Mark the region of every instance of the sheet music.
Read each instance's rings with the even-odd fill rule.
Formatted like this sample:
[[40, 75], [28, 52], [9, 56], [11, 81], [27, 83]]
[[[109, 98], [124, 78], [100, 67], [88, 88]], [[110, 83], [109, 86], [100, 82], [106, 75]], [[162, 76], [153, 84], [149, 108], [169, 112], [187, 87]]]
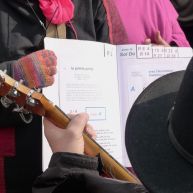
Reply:
[[[173, 71], [184, 70], [193, 54], [191, 48], [165, 47], [146, 45], [118, 45], [118, 46], [96, 42], [73, 40], [66, 40], [46, 38], [45, 43], [45, 47], [52, 50], [56, 53], [58, 60], [58, 73], [55, 79], [55, 85], [44, 90], [44, 95], [56, 104], [66, 113], [88, 112], [90, 118], [89, 122], [93, 126], [97, 133], [97, 142], [105, 149], [116, 159], [125, 166], [130, 167], [125, 148], [125, 138], [124, 133], [126, 120], [131, 107], [136, 99], [146, 86], [158, 78]], [[47, 167], [51, 153], [45, 138], [43, 138], [43, 165], [44, 169]]]
[[[46, 48], [55, 51], [58, 59], [58, 73], [56, 77], [57, 80], [55, 85], [45, 90], [44, 91], [45, 96], [51, 100], [56, 102], [65, 113], [72, 113], [87, 112], [89, 115], [89, 122], [94, 128], [97, 134], [97, 138], [96, 141], [116, 159], [122, 162], [122, 148], [121, 137], [119, 103], [116, 56], [116, 47], [112, 45], [100, 43], [85, 41], [84, 42], [73, 40], [64, 40], [50, 39], [50, 38], [45, 41]], [[49, 157], [44, 156], [44, 168], [46, 168]], [[46, 150], [48, 147], [44, 147]], [[45, 145], [45, 138], [44, 143]]]
[[[188, 63], [193, 54], [192, 50], [191, 48], [169, 47], [165, 47], [146, 45], [121, 45], [117, 47], [118, 68], [119, 78], [119, 86], [120, 100], [121, 116], [123, 143], [123, 147], [125, 147], [124, 142], [124, 138], [126, 120], [130, 110], [134, 102], [139, 95], [143, 90], [146, 87], [152, 82], [158, 78], [164, 75], [172, 72], [186, 69]], [[126, 166], [131, 166], [127, 157], [126, 150], [122, 150], [124, 151], [124, 161]]]

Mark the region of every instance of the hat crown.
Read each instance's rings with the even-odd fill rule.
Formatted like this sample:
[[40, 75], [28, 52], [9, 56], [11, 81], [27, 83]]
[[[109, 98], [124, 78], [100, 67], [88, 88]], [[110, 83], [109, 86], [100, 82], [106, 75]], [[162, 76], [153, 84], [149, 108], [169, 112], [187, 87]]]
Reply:
[[177, 149], [177, 150], [181, 152], [181, 148], [191, 156], [192, 156], [192, 161], [191, 161], [193, 164], [193, 59], [191, 59], [191, 60], [184, 75], [180, 88], [177, 95], [172, 115], [172, 119], [171, 124], [174, 137], [179, 146], [181, 146], [180, 150], [174, 143], [174, 145]]

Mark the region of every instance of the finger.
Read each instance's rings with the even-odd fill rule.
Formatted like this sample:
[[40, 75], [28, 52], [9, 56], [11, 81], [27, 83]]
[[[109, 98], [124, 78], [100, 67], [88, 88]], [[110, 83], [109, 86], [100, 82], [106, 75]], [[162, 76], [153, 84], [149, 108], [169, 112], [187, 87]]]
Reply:
[[69, 114], [66, 115], [71, 119], [77, 115], [77, 113], [71, 113]]
[[160, 31], [157, 31], [155, 34], [155, 40], [157, 44], [162, 44], [163, 39], [162, 38], [160, 34]]
[[85, 128], [85, 131], [91, 138], [96, 139], [96, 133], [92, 126], [89, 124], [87, 124]]
[[[90, 124], [86, 124], [85, 128], [84, 129], [84, 130], [91, 138], [96, 139], [96, 132]], [[72, 118], [74, 117], [78, 114], [69, 114], [67, 115], [70, 119], [74, 119]]]
[[155, 38], [156, 44], [165, 46], [169, 46], [169, 45], [162, 37], [160, 33], [160, 31], [157, 31], [155, 35]]
[[54, 52], [49, 50], [42, 50], [35, 52], [34, 56], [35, 55], [40, 56], [38, 57], [39, 59], [40, 66], [41, 65], [45, 66], [44, 65], [48, 67], [52, 66], [56, 66], [57, 64], [57, 58]]
[[48, 51], [48, 55], [56, 59], [57, 57], [54, 52], [55, 51], [50, 50], [46, 50]]
[[146, 38], [144, 42], [144, 44], [148, 45], [151, 44], [151, 39], [150, 38]]
[[86, 113], [81, 113], [79, 114], [78, 114], [72, 118], [68, 126], [68, 129], [74, 131], [76, 131], [78, 127], [79, 130], [78, 133], [80, 132], [84, 132], [83, 131], [87, 123], [89, 118], [88, 119], [88, 114]]
[[54, 82], [55, 79], [54, 76], [46, 76], [45, 79], [45, 85], [44, 83], [43, 87], [51, 86]]
[[43, 59], [45, 62], [43, 62], [47, 67], [54, 66], [58, 65], [57, 64], [57, 58], [56, 58], [49, 56]]
[[57, 58], [56, 54], [51, 50], [44, 50], [45, 54], [44, 53], [44, 58], [52, 58], [54, 60], [58, 59]]
[[51, 50], [44, 49], [42, 50], [37, 51], [37, 54], [39, 52], [42, 56], [43, 58], [52, 57], [56, 58], [56, 57], [55, 53]]
[[47, 67], [46, 73], [47, 71], [47, 74], [51, 76], [55, 75], [57, 71], [56, 66], [52, 66], [48, 68]]

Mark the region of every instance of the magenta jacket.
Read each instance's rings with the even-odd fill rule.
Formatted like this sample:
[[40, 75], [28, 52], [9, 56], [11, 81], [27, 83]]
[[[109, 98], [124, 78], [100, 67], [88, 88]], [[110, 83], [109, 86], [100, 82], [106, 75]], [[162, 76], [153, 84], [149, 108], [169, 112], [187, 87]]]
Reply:
[[[117, 8], [123, 23], [124, 29], [125, 27], [125, 32], [118, 32], [122, 34], [121, 37], [114, 37], [110, 34], [112, 36], [111, 41], [112, 43], [119, 44], [123, 43], [124, 44], [128, 43], [131, 44], [143, 44], [145, 39], [149, 38], [154, 41], [155, 32], [159, 30], [163, 38], [169, 43], [174, 43], [178, 46], [183, 46], [187, 47], [190, 46], [182, 30], [179, 25], [178, 20], [177, 22], [178, 15], [173, 6], [169, 0], [114, 0], [110, 2], [114, 2]], [[112, 24], [112, 28], [114, 28], [114, 33], [112, 29], [113, 34], [120, 30], [119, 25], [116, 18], [117, 16], [113, 15], [113, 9], [108, 10], [108, 6], [107, 8], [108, 17]], [[108, 0], [103, 0], [104, 2], [108, 2]]]

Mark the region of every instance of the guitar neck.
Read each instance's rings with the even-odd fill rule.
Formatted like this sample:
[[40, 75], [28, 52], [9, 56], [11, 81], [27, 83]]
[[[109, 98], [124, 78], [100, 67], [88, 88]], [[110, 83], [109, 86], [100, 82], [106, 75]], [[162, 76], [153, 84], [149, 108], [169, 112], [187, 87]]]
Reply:
[[89, 135], [84, 134], [85, 148], [85, 152], [87, 155], [94, 156], [100, 155], [100, 156], [102, 163], [104, 173], [105, 173], [111, 177], [117, 179], [127, 181], [131, 183], [135, 183], [140, 184], [140, 181], [130, 172], [124, 167], [116, 160], [105, 150], [95, 141], [88, 136]]
[[[135, 183], [139, 184], [140, 182], [136, 177], [119, 163], [109, 154], [96, 142], [85, 133], [83, 133], [84, 140], [85, 144], [85, 154], [92, 156], [96, 156], [100, 155], [101, 160], [102, 162], [104, 173], [111, 176], [112, 177], [121, 180], [127, 181], [131, 183]], [[57, 126], [65, 129], [68, 124], [70, 120], [70, 118], [59, 108], [52, 103], [47, 99], [45, 100], [41, 100], [43, 105], [45, 109], [45, 114], [44, 116]]]

